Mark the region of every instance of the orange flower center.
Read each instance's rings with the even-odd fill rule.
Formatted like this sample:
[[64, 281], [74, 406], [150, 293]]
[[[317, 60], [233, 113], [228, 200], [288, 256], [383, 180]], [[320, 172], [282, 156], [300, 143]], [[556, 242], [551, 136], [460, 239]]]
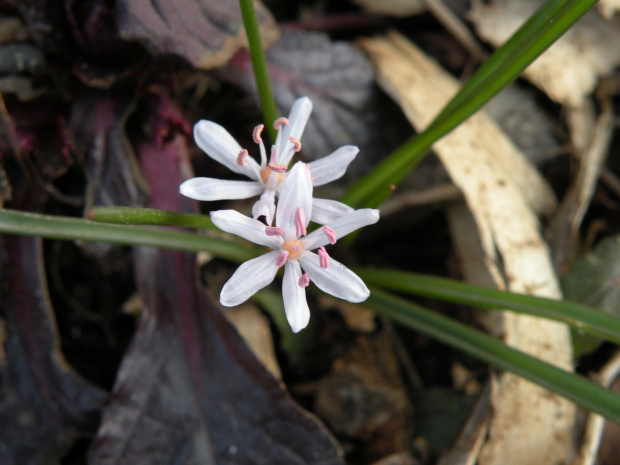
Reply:
[[287, 259], [291, 260], [295, 260], [301, 257], [304, 250], [303, 244], [300, 240], [290, 239], [284, 241], [280, 249], [288, 252]]

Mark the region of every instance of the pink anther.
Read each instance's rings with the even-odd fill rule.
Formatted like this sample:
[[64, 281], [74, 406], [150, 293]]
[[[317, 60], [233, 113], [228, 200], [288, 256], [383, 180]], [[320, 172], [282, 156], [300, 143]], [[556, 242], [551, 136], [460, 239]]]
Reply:
[[268, 163], [268, 167], [272, 170], [271, 171], [278, 173], [284, 173], [287, 171], [288, 167], [287, 165], [284, 165], [272, 163]]
[[295, 217], [296, 237], [300, 237], [307, 234], [306, 225], [306, 218], [305, 213], [302, 207], [298, 207], [295, 213]]
[[290, 135], [289, 140], [294, 146], [293, 148], [294, 152], [298, 152], [300, 151], [302, 146], [300, 141], [297, 139], [291, 136]]
[[289, 121], [287, 118], [283, 117], [278, 117], [280, 118], [276, 119], [273, 125], [273, 126], [275, 130], [279, 130], [282, 125], [289, 125]]
[[323, 226], [322, 230], [326, 235], [330, 243], [330, 244], [334, 245], [336, 243], [337, 239], [337, 234], [333, 229], [328, 226]]
[[320, 247], [318, 250], [318, 254], [320, 262], [320, 267], [324, 269], [327, 269], [329, 265], [330, 259], [330, 258], [324, 247]]
[[259, 124], [254, 128], [252, 136], [255, 143], [258, 144], [262, 141], [261, 134], [264, 128], [264, 124]]
[[242, 149], [239, 153], [237, 157], [237, 165], [241, 166], [245, 166], [246, 165], [246, 161], [245, 159], [248, 155], [248, 150], [244, 149]]
[[298, 282], [299, 287], [305, 288], [306, 287], [309, 285], [310, 279], [306, 272], [300, 278]]
[[265, 232], [267, 236], [281, 236], [285, 234], [287, 232], [283, 229], [278, 227], [267, 226], [265, 229]]
[[282, 251], [282, 252], [278, 257], [277, 261], [276, 262], [276, 266], [280, 267], [284, 265], [286, 263], [289, 252], [287, 251]]

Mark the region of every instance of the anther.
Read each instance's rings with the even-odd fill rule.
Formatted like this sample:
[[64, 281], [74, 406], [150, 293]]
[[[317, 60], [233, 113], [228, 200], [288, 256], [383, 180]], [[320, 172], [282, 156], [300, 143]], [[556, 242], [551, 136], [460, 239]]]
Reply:
[[295, 217], [296, 237], [300, 237], [307, 234], [306, 225], [306, 218], [305, 213], [302, 207], [298, 207], [295, 213]]
[[294, 152], [298, 152], [300, 151], [302, 146], [300, 141], [297, 139], [291, 136], [290, 135], [289, 140], [293, 145], [293, 150]]
[[328, 226], [323, 226], [322, 230], [326, 235], [330, 243], [330, 244], [334, 245], [336, 243], [337, 239], [337, 234], [333, 229]]
[[287, 171], [288, 167], [287, 165], [284, 165], [272, 163], [268, 163], [268, 165], [267, 165], [271, 170], [272, 171], [278, 173], [284, 173]]
[[264, 124], [259, 124], [254, 128], [252, 136], [255, 143], [258, 144], [262, 141], [261, 134], [264, 128]]
[[242, 149], [239, 153], [237, 157], [237, 165], [241, 166], [245, 166], [246, 165], [246, 161], [245, 158], [246, 158], [248, 154], [248, 150], [244, 149]]
[[326, 269], [328, 268], [330, 260], [330, 258], [324, 247], [320, 247], [318, 250], [318, 254], [321, 268]]
[[282, 125], [289, 125], [289, 121], [287, 118], [283, 117], [280, 117], [276, 119], [273, 125], [273, 126], [275, 130], [279, 130]]
[[309, 285], [310, 279], [306, 272], [300, 278], [298, 282], [299, 287], [305, 288], [306, 287]]
[[276, 262], [276, 266], [280, 267], [284, 265], [287, 260], [288, 255], [289, 255], [288, 251], [282, 251], [282, 252], [278, 257]]
[[281, 236], [285, 234], [287, 232], [283, 229], [278, 227], [267, 226], [265, 229], [265, 232], [267, 236]]

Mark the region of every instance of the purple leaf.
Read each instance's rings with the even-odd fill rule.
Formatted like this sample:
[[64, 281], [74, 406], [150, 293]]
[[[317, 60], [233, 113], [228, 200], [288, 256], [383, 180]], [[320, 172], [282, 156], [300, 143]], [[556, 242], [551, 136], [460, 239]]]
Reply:
[[[53, 313], [49, 299], [42, 262], [42, 240], [37, 238], [14, 236], [5, 236], [3, 256], [3, 285], [10, 292], [3, 292], [0, 306], [6, 319], [7, 340], [4, 346], [5, 355], [0, 380], [0, 464], [57, 464], [76, 437], [95, 430], [100, 409], [107, 396], [104, 392], [94, 387], [76, 375], [66, 363], [60, 349]], [[43, 197], [38, 189], [28, 186], [23, 178], [19, 184], [21, 191], [29, 190], [30, 199], [23, 203], [17, 202], [13, 207], [38, 211]]]
[[[239, 48], [246, 43], [245, 34], [238, 0], [218, 0], [217, 2], [208, 0], [118, 0], [117, 5], [119, 34], [126, 40], [140, 42], [152, 55], [167, 54], [176, 54], [183, 57], [194, 66], [204, 69], [208, 69], [225, 64]], [[264, 45], [269, 45], [276, 39], [278, 34], [274, 20], [262, 4], [256, 1], [256, 11]]]
[[[121, 366], [110, 404], [104, 411], [102, 425], [90, 454], [90, 465], [199, 463], [204, 464], [342, 464], [341, 453], [326, 429], [294, 403], [280, 385], [264, 368], [249, 350], [235, 330], [196, 283], [194, 255], [142, 248], [135, 251], [135, 273], [144, 309], [137, 334]], [[159, 122], [150, 126], [161, 129], [136, 141], [136, 150], [152, 193], [149, 207], [196, 212], [196, 203], [178, 194], [178, 185], [190, 172], [186, 139], [183, 133], [175, 130], [173, 105], [162, 93], [153, 95], [154, 119]], [[171, 127], [164, 140], [161, 136], [166, 120]]]

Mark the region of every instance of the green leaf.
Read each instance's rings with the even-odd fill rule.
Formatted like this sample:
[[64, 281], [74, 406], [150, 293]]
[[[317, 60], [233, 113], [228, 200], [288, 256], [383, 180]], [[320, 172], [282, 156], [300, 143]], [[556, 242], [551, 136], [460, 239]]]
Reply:
[[445, 301], [453, 302], [489, 310], [510, 310], [515, 312], [563, 322], [579, 330], [616, 343], [620, 345], [620, 319], [605, 314], [595, 309], [574, 302], [562, 301], [522, 294], [518, 294], [464, 283], [449, 279], [399, 271], [381, 270], [355, 269], [356, 273], [367, 283], [394, 291], [434, 298]]
[[531, 63], [563, 34], [596, 3], [596, 0], [550, 0], [541, 7], [512, 37], [487, 60], [423, 132], [400, 147], [349, 189], [341, 199], [345, 203], [357, 207], [364, 206], [375, 207], [385, 200], [391, 193], [390, 186], [399, 184], [430, 150], [432, 144], [455, 128], [478, 110], [502, 89], [515, 80], [527, 66]]
[[121, 224], [171, 226], [216, 230], [219, 230], [212, 222], [209, 216], [197, 214], [182, 213], [148, 208], [137, 208], [113, 206], [114, 207], [95, 207], [87, 211], [85, 215], [88, 219], [98, 222]]
[[422, 307], [373, 288], [370, 297], [363, 305], [382, 315], [390, 318], [408, 327], [479, 359], [497, 368], [511, 372], [565, 398], [590, 411], [598, 413], [616, 423], [620, 424], [620, 396], [613, 393], [597, 385], [588, 379], [576, 374], [570, 373], [506, 345], [484, 333], [452, 320]]

